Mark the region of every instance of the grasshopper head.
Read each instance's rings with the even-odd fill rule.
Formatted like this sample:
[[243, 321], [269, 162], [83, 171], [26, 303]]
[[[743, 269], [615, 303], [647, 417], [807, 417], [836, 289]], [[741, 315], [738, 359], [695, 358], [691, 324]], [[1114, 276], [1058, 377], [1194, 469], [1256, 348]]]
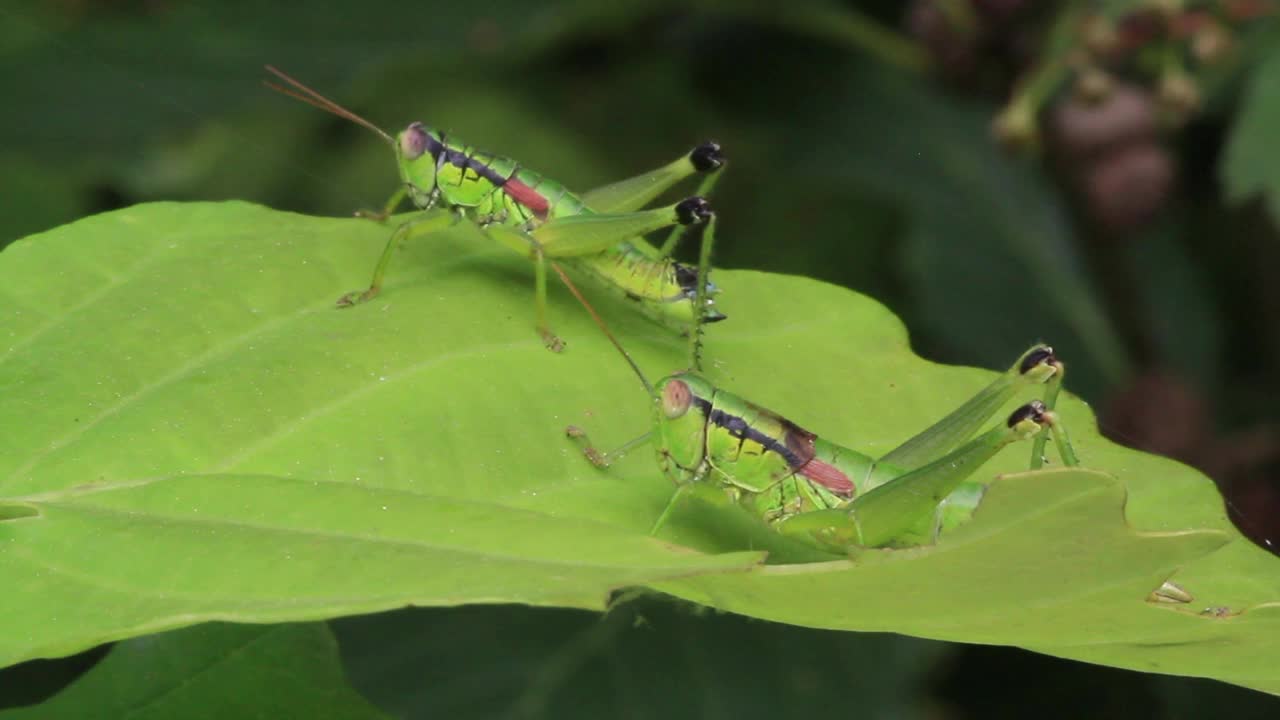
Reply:
[[414, 122], [396, 136], [394, 144], [399, 171], [402, 179], [406, 184], [413, 201], [421, 207], [427, 204], [436, 186], [436, 169], [438, 160], [445, 149], [440, 133], [418, 122]]
[[696, 374], [685, 372], [675, 374], [662, 379], [655, 387], [656, 402], [655, 425], [657, 429], [659, 453], [663, 463], [673, 463], [678, 474], [692, 474], [702, 462], [705, 450], [705, 433], [710, 417], [715, 387]]

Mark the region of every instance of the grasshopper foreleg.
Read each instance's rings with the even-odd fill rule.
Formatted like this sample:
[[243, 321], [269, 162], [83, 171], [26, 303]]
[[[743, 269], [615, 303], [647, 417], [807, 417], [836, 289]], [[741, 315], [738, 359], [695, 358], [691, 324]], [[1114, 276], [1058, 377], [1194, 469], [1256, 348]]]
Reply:
[[355, 211], [354, 216], [372, 220], [380, 224], [384, 223], [393, 214], [395, 210], [401, 203], [407, 194], [408, 188], [403, 185], [395, 191], [384, 206], [382, 210], [378, 211], [374, 211], [363, 209]]
[[643, 434], [625, 443], [611, 452], [601, 452], [592, 445], [586, 432], [581, 427], [571, 425], [566, 427], [565, 432], [567, 436], [575, 440], [580, 445], [584, 454], [593, 465], [600, 468], [606, 468], [636, 447], [650, 441], [652, 435], [652, 431]]
[[402, 223], [392, 234], [379, 260], [368, 288], [363, 291], [353, 291], [342, 296], [337, 302], [337, 307], [348, 307], [365, 302], [377, 296], [381, 290], [383, 279], [388, 265], [395, 251], [401, 243], [411, 237], [427, 235], [450, 227], [458, 222], [460, 218], [456, 212], [435, 212], [426, 211]]

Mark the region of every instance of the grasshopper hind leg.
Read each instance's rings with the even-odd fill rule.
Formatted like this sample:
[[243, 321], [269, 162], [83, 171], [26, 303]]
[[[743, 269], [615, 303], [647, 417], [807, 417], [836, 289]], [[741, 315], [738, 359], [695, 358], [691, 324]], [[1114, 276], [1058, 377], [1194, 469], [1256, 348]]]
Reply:
[[690, 151], [688, 158], [697, 172], [705, 174], [709, 174], [722, 168], [728, 162], [720, 144], [714, 141], [708, 141], [700, 144]]
[[[943, 418], [876, 461], [879, 468], [897, 468], [899, 472], [858, 497], [845, 508], [856, 528], [854, 544], [865, 546], [906, 546], [933, 543], [944, 529], [966, 522], [982, 499], [983, 487], [969, 488], [965, 483], [979, 468], [1008, 445], [1025, 440], [1032, 440], [1032, 457], [1029, 465], [1033, 470], [1042, 466], [1044, 446], [1051, 436], [1063, 465], [1069, 467], [1079, 464], [1065, 428], [1053, 409], [1061, 389], [1064, 367], [1049, 345], [1037, 345], [1025, 352], [1007, 371]], [[980, 427], [987, 423], [1002, 407], [1028, 387], [1043, 385], [1042, 397], [1020, 406], [999, 426], [975, 436]]]
[[[689, 163], [704, 176], [695, 191], [694, 196], [705, 198], [710, 196], [721, 175], [721, 170], [727, 162], [719, 144], [714, 142], [706, 142], [694, 148], [688, 156]], [[681, 225], [673, 228], [658, 252], [661, 257], [669, 257], [681, 240], [689, 230], [689, 225]]]
[[952, 497], [954, 493], [988, 461], [1010, 444], [1033, 438], [1058, 424], [1057, 418], [1041, 400], [1034, 400], [1015, 409], [1002, 424], [975, 437], [937, 458], [889, 479], [856, 498], [845, 508], [856, 525], [856, 544], [868, 547], [904, 547], [933, 543], [944, 529], [964, 521], [971, 515], [983, 493], [979, 491], [968, 496], [968, 503]]
[[678, 158], [659, 168], [583, 193], [583, 199], [586, 205], [596, 212], [606, 213], [629, 212], [641, 209], [662, 194], [690, 176], [699, 175], [704, 176], [695, 194], [705, 196], [713, 186], [727, 160], [720, 145], [714, 142], [704, 142]]
[[[1024, 352], [1014, 364], [987, 386], [935, 423], [880, 458], [879, 463], [905, 469], [913, 469], [938, 458], [971, 437], [1003, 407], [1027, 387], [1044, 385], [1041, 401], [1050, 413], [1054, 411], [1066, 369], [1049, 345], [1037, 345]], [[1054, 435], [1056, 444], [1060, 439], [1061, 460], [1066, 465], [1078, 464], [1065, 430], [1059, 422], [1059, 432]], [[1032, 450], [1043, 451], [1044, 443], [1039, 442]], [[1041, 465], [1033, 458], [1031, 464], [1033, 470]], [[1037, 440], [1048, 440], [1047, 433]]]
[[689, 221], [683, 227], [697, 226], [700, 237], [699, 261], [696, 268], [675, 264], [676, 278], [686, 299], [692, 304], [692, 321], [687, 331], [689, 368], [695, 371], [701, 370], [702, 335], [705, 324], [723, 321], [727, 316], [714, 307], [712, 295], [719, 290], [709, 281], [710, 261], [714, 245], [717, 216], [700, 196], [685, 200], [681, 205], [697, 201], [697, 205], [691, 205], [685, 212], [690, 215]]

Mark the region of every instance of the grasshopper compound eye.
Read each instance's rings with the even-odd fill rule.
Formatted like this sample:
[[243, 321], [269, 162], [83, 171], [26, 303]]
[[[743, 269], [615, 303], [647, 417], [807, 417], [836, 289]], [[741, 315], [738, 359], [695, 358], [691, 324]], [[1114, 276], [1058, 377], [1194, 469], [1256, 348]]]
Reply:
[[399, 145], [402, 156], [407, 160], [413, 160], [423, 155], [426, 150], [428, 142], [428, 134], [421, 123], [416, 122], [409, 125], [399, 136]]
[[662, 402], [664, 415], [670, 419], [679, 418], [687, 412], [692, 402], [692, 391], [686, 383], [680, 380], [671, 380], [665, 384], [662, 390]]

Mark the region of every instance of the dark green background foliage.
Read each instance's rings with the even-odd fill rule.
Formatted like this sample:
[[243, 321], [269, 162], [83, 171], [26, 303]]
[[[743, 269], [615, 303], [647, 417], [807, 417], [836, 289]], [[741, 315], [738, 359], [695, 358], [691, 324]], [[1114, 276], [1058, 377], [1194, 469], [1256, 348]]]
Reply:
[[[707, 137], [722, 142], [732, 162], [713, 199], [722, 223], [715, 265], [806, 275], [873, 295], [904, 319], [916, 353], [943, 362], [1001, 368], [1034, 340], [1051, 341], [1069, 365], [1068, 387], [1094, 405], [1117, 440], [1179, 455], [1209, 471], [1231, 493], [1242, 529], [1258, 538], [1275, 532], [1275, 398], [1280, 396], [1280, 294], [1270, 279], [1278, 267], [1280, 39], [1269, 25], [1241, 36], [1237, 59], [1205, 83], [1205, 109], [1168, 140], [1181, 180], [1159, 217], [1126, 234], [1099, 233], [1044, 158], [1011, 153], [991, 142], [989, 126], [1004, 96], [948, 89], [922, 67], [927, 55], [904, 39], [882, 43], [846, 11], [855, 6], [888, 31], [902, 26], [898, 4], [682, 2], [367, 2], [299, 9], [278, 3], [47, 0], [0, 7], [0, 245], [90, 214], [153, 200], [246, 200], [302, 213], [338, 216], [381, 204], [396, 182], [389, 152], [371, 133], [263, 89], [261, 65], [273, 63], [390, 131], [418, 118], [582, 189], [655, 166]], [[22, 713], [65, 718], [92, 707], [162, 718], [204, 707], [209, 717], [250, 716], [379, 717], [381, 713], [426, 717], [729, 717], [848, 714], [864, 717], [1204, 717], [1275, 717], [1276, 699], [1209, 681], [1144, 675], [991, 647], [958, 646], [900, 636], [811, 630], [698, 610], [645, 597], [606, 614], [502, 606], [413, 610], [314, 624], [255, 627], [208, 625], [120, 642], [110, 651], [0, 670], [0, 708], [35, 703], [101, 659], [69, 689]], [[1194, 437], [1163, 444], [1162, 419]], [[285, 268], [265, 267], [266, 285], [292, 282]], [[823, 307], [794, 307], [795, 316], [822, 316]]]

